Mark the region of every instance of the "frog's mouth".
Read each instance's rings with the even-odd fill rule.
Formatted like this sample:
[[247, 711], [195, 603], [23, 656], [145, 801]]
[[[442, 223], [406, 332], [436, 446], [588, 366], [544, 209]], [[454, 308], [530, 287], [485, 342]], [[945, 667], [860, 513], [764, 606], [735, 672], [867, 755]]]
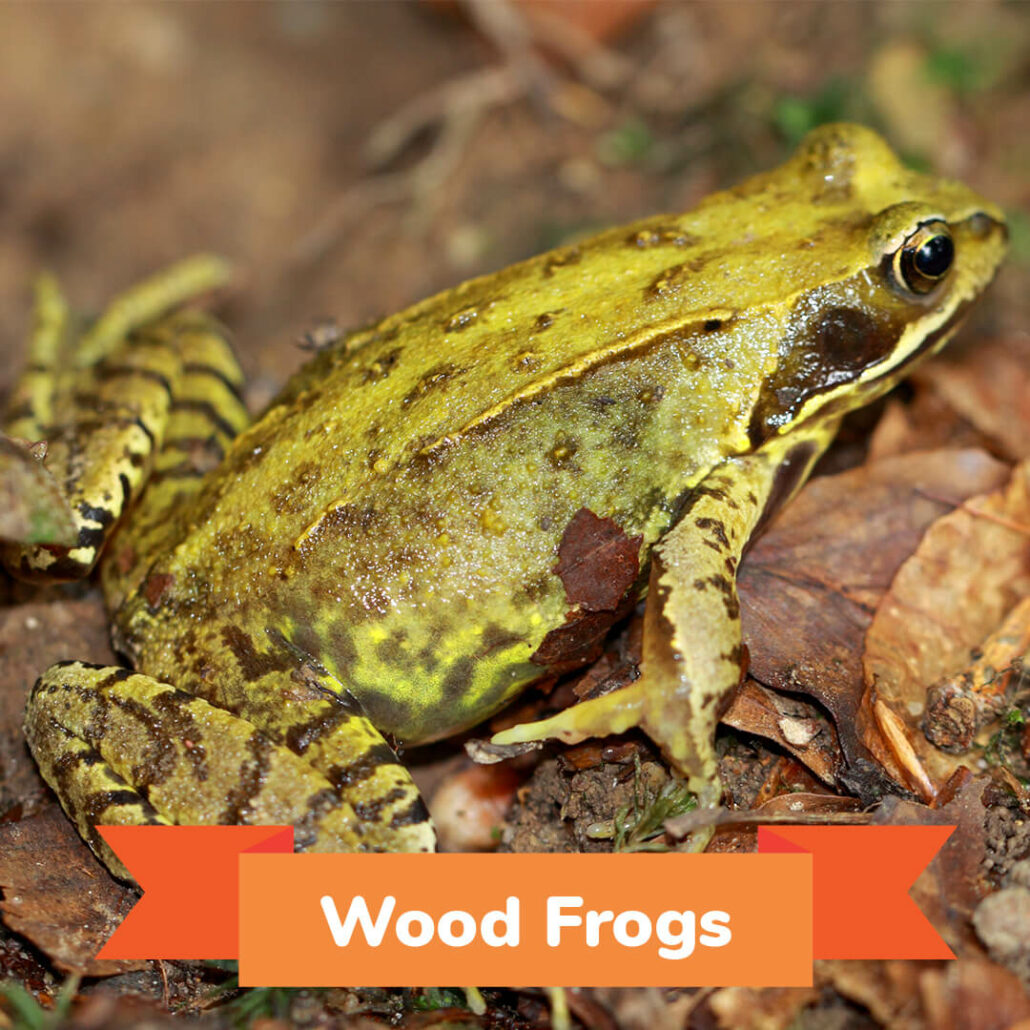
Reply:
[[[910, 352], [884, 370], [871, 376], [868, 383], [878, 385], [885, 380], [889, 381], [888, 390], [910, 372], [915, 365], [942, 348], [947, 341], [964, 323], [977, 298], [969, 297], [960, 302], [946, 319], [937, 327], [926, 334], [919, 344]], [[876, 366], [869, 371], [875, 372]]]

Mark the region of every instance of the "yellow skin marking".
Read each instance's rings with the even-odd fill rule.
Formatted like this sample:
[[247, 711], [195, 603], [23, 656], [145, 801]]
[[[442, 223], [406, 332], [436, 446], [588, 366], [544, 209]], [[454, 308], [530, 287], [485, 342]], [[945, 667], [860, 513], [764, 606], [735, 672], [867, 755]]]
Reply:
[[[434, 837], [414, 787], [387, 740], [416, 744], [462, 730], [488, 717], [542, 673], [586, 662], [612, 622], [648, 591], [642, 676], [628, 688], [502, 735], [502, 740], [567, 739], [643, 727], [707, 805], [720, 797], [712, 735], [742, 672], [734, 572], [756, 526], [795, 491], [847, 412], [886, 392], [919, 359], [939, 348], [993, 276], [1006, 248], [1002, 213], [962, 185], [907, 170], [876, 135], [856, 125], [816, 129], [787, 164], [708, 198], [691, 212], [645, 219], [446, 291], [324, 347], [252, 426], [239, 400], [240, 376], [221, 328], [201, 314], [168, 310], [224, 273], [217, 260], [194, 260], [126, 295], [85, 332], [49, 282], [41, 286], [30, 368], [15, 395], [8, 430], [51, 443], [45, 466], [66, 488], [80, 527], [77, 547], [7, 545], [4, 558], [16, 575], [51, 577], [83, 575], [98, 557], [116, 644], [137, 672], [64, 663], [43, 674], [26, 713], [26, 732], [41, 768], [84, 835], [97, 848], [94, 822], [293, 822], [302, 848], [431, 849]], [[102, 396], [102, 419], [79, 403], [83, 387]]]

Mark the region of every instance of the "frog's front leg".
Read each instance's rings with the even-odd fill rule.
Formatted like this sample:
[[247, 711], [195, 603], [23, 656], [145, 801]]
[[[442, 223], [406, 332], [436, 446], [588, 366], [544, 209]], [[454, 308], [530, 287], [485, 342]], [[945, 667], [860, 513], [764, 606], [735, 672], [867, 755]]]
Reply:
[[37, 764], [85, 840], [116, 876], [132, 878], [96, 832], [96, 825], [183, 824], [293, 825], [298, 849], [325, 851], [412, 851], [433, 849], [434, 832], [415, 785], [392, 751], [356, 704], [328, 674], [306, 667], [270, 673], [254, 686], [250, 710], [241, 716], [150, 677], [121, 668], [66, 662], [50, 667], [35, 687], [26, 710], [25, 732]]
[[735, 576], [743, 552], [761, 519], [793, 493], [833, 437], [834, 424], [769, 442], [759, 451], [727, 460], [696, 487], [679, 522], [652, 548], [648, 598], [645, 611], [640, 679], [616, 692], [579, 703], [549, 719], [507, 730], [495, 736], [494, 743], [503, 744], [557, 737], [569, 743], [640, 727], [657, 743], [703, 805], [716, 806], [721, 794], [714, 741], [716, 726], [740, 681], [745, 666]]

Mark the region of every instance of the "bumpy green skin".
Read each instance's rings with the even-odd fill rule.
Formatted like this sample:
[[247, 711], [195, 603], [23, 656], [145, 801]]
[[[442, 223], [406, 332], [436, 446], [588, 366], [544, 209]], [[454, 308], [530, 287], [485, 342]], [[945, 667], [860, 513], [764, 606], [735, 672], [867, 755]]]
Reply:
[[[914, 358], [937, 348], [991, 278], [1004, 250], [1001, 213], [963, 186], [910, 172], [868, 129], [832, 125], [814, 133], [787, 165], [709, 198], [688, 214], [647, 219], [459, 286], [339, 341], [302, 369], [259, 421], [236, 438], [220, 465], [168, 516], [144, 494], [142, 532], [130, 520], [118, 531], [105, 572], [119, 644], [141, 672], [237, 714], [286, 744], [320, 735], [324, 711], [292, 693], [301, 667], [326, 691], [353, 697], [365, 714], [350, 764], [375, 747], [371, 725], [404, 744], [432, 740], [479, 722], [550, 667], [572, 665], [590, 649], [575, 634], [586, 619], [595, 637], [645, 585], [651, 549], [681, 520], [651, 578], [656, 601], [641, 687], [579, 726], [593, 733], [642, 723], [697, 787], [714, 776], [710, 739], [719, 705], [739, 677], [739, 637], [733, 577], [741, 551], [762, 513], [796, 487], [844, 414], [892, 386]], [[639, 561], [600, 611], [578, 602], [556, 563], [575, 538], [583, 508], [631, 543]], [[913, 295], [891, 278], [890, 257], [919, 223], [933, 217], [949, 222], [957, 250], [954, 267], [930, 295]], [[705, 650], [688, 624], [711, 625], [718, 656], [678, 671], [666, 665], [658, 639], [666, 629]], [[579, 557], [605, 575], [606, 551]], [[792, 461], [796, 471], [785, 488], [777, 472]], [[575, 715], [552, 731], [575, 737]], [[699, 559], [705, 549], [718, 553], [718, 569]]]

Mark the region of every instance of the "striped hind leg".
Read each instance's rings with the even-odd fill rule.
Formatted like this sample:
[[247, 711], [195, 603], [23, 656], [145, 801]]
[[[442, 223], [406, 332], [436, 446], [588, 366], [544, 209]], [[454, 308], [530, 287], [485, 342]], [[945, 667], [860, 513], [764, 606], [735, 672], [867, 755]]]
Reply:
[[52, 543], [28, 544], [17, 541], [5, 545], [0, 556], [11, 573], [28, 580], [51, 581], [79, 578], [91, 571], [107, 538], [123, 511], [140, 494], [160, 446], [184, 371], [172, 334], [153, 328], [154, 320], [194, 293], [225, 281], [225, 266], [214, 258], [194, 258], [170, 269], [117, 298], [97, 321], [87, 328], [68, 309], [53, 280], [44, 277], [37, 286], [36, 319], [27, 366], [13, 392], [4, 423], [4, 432], [13, 437], [46, 443], [45, 470], [64, 496], [75, 528], [75, 545], [66, 548]]
[[[255, 722], [149, 677], [120, 668], [65, 662], [52, 666], [35, 685], [26, 711], [25, 732], [37, 764], [81, 835], [115, 875], [130, 877], [96, 831], [97, 824], [215, 824], [294, 825], [297, 848], [316, 851], [431, 851], [435, 838], [416, 788], [380, 734], [345, 696], [332, 696], [310, 675], [280, 674], [277, 702], [289, 701], [292, 713], [259, 728]], [[267, 682], [250, 708], [258, 712], [272, 685]]]
[[225, 330], [216, 320], [197, 310], [184, 310], [168, 317], [137, 335], [170, 348], [178, 361], [177, 375], [169, 385], [170, 401], [159, 448], [153, 457], [152, 468], [130, 515], [112, 536], [110, 557], [101, 565], [101, 577], [109, 610], [116, 612], [124, 599], [134, 593], [147, 573], [151, 561], [168, 542], [179, 535], [192, 498], [199, 489], [205, 475], [219, 465], [233, 439], [250, 421], [241, 393], [243, 378]]

